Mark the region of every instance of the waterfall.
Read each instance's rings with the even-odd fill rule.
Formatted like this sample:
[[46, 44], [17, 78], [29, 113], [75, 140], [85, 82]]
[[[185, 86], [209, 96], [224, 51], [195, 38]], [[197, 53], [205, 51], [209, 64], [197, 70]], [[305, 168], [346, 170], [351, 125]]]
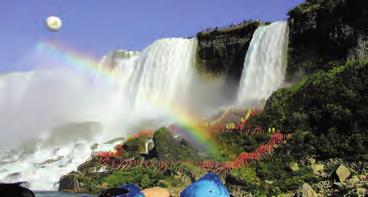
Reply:
[[193, 77], [196, 51], [197, 47], [197, 42], [196, 38], [189, 39], [179, 38], [167, 38], [156, 41], [144, 50], [140, 55], [133, 59], [126, 61], [122, 61], [119, 65], [121, 73], [125, 81], [126, 87], [129, 91], [134, 106], [138, 107], [143, 104], [148, 100], [152, 102], [166, 102], [169, 104], [174, 102], [178, 103], [186, 100], [187, 92]]
[[[197, 43], [197, 39], [169, 38], [156, 41], [141, 52], [117, 51], [101, 58], [100, 68], [104, 67], [112, 70], [116, 76], [113, 83], [96, 73], [83, 72], [78, 69], [68, 66], [49, 69], [38, 69], [28, 72], [11, 73], [0, 75], [0, 127], [2, 131], [2, 139], [0, 143], [0, 182], [29, 181], [32, 189], [43, 190], [50, 190], [57, 189], [57, 183], [60, 177], [74, 170], [90, 156], [93, 151], [111, 149], [115, 145], [104, 143], [113, 138], [128, 135], [127, 131], [134, 132], [137, 124], [152, 118], [170, 121], [168, 115], [159, 111], [163, 108], [168, 108], [170, 104], [176, 105], [183, 104], [189, 99], [188, 92], [192, 84]], [[1, 150], [8, 147], [15, 148], [9, 151]], [[162, 126], [162, 122], [155, 122], [156, 126]], [[99, 143], [97, 149], [90, 147], [95, 147], [95, 143]]]
[[274, 91], [282, 85], [286, 71], [287, 61], [288, 30], [287, 21], [282, 21], [280, 22], [275, 22], [269, 25], [258, 27], [254, 34], [247, 52], [238, 91], [238, 104], [254, 105], [259, 101], [268, 98], [272, 93]]
[[106, 68], [109, 69], [115, 69], [119, 63], [123, 61], [139, 55], [141, 53], [138, 51], [131, 51], [120, 49], [119, 50], [115, 50], [110, 53], [109, 54], [102, 57], [99, 63], [100, 67]]

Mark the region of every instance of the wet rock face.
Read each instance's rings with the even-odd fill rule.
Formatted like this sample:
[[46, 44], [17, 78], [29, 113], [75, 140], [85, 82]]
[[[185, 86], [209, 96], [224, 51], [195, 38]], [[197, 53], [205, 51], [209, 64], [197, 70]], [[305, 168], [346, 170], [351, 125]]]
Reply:
[[215, 29], [205, 32], [201, 32], [197, 34], [198, 42], [198, 49], [197, 58], [200, 70], [209, 73], [216, 75], [223, 75], [236, 80], [240, 79], [246, 54], [248, 48], [254, 32], [260, 24], [259, 22], [249, 22], [249, 23], [237, 25], [232, 27], [225, 28], [219, 29]]
[[356, 0], [352, 1], [344, 0], [309, 0], [289, 12], [290, 39], [289, 48], [289, 59], [288, 72], [289, 76], [298, 71], [305, 71], [308, 73], [318, 69], [324, 69], [329, 68], [328, 62], [335, 60], [358, 59], [368, 57], [368, 25], [368, 5], [365, 0]]
[[78, 183], [77, 177], [74, 173], [70, 173], [66, 175], [65, 175], [60, 178], [59, 185], [59, 191], [72, 192], [77, 192], [81, 191], [80, 188], [79, 181]]

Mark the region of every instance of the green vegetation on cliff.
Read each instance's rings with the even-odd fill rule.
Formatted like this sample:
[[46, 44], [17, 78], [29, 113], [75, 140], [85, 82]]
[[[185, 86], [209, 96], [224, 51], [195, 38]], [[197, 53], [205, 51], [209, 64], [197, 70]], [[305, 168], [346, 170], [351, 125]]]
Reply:
[[266, 144], [269, 139], [269, 134], [265, 133], [261, 134], [256, 134], [252, 136], [247, 135], [241, 132], [223, 132], [225, 133], [220, 133], [217, 135], [215, 137], [217, 143], [218, 153], [212, 157], [216, 161], [230, 161], [235, 159], [240, 153], [245, 152], [254, 152], [260, 145], [261, 144]]
[[305, 182], [311, 183], [315, 183], [320, 180], [313, 172], [309, 165], [303, 165], [300, 169], [294, 172], [289, 168], [290, 163], [295, 162], [291, 157], [276, 153], [271, 158], [262, 160], [263, 161], [257, 161], [241, 168], [232, 170], [226, 177], [226, 181], [227, 185], [237, 186], [238, 189], [242, 190], [257, 196], [265, 196], [278, 195], [290, 191], [295, 191]]
[[153, 187], [157, 185], [158, 180], [162, 179], [164, 177], [162, 172], [157, 171], [149, 168], [145, 168], [137, 167], [136, 168], [126, 169], [128, 170], [123, 170], [115, 172], [114, 173], [107, 176], [103, 179], [103, 183], [104, 183], [109, 187], [116, 187], [125, 184], [129, 183], [133, 183], [137, 184], [143, 188]]
[[280, 129], [285, 132], [294, 133], [295, 145], [294, 147], [292, 141], [289, 147], [292, 151], [296, 147], [300, 147], [292, 153], [301, 157], [301, 152], [318, 155], [322, 158], [341, 157], [348, 159], [360, 159], [362, 155], [367, 154], [368, 138], [367, 134], [368, 122], [368, 61], [351, 61], [344, 64], [338, 65], [327, 71], [320, 71], [307, 77], [299, 83], [287, 88], [276, 91], [269, 99], [266, 104], [264, 111], [256, 120], [267, 127], [275, 127]]

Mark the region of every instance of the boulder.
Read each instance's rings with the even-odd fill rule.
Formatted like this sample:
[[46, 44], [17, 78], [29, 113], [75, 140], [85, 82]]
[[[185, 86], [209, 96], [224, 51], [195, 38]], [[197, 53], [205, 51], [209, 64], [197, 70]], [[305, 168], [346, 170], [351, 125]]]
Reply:
[[357, 188], [357, 192], [359, 196], [365, 196], [367, 193], [367, 189], [363, 188]]
[[125, 151], [124, 153], [124, 157], [127, 158], [136, 158], [140, 157], [141, 154], [145, 154], [146, 152], [146, 144], [147, 138], [143, 136], [140, 137], [128, 139], [124, 144], [123, 146]]
[[319, 196], [317, 194], [309, 184], [305, 183], [304, 183], [301, 190], [303, 191], [301, 191], [302, 193], [302, 197], [315, 197]]
[[324, 165], [322, 164], [312, 164], [311, 167], [314, 173], [314, 174], [318, 174], [322, 172], [324, 168]]
[[340, 182], [344, 182], [350, 175], [351, 174], [349, 169], [345, 166], [344, 165], [340, 165], [336, 171], [336, 175], [337, 175]]
[[142, 190], [142, 194], [143, 193], [145, 197], [170, 197], [170, 193], [168, 189], [157, 187], [152, 187], [154, 188], [149, 188]]
[[366, 180], [367, 176], [365, 175], [358, 175], [358, 178], [362, 181]]
[[315, 164], [316, 162], [314, 158], [311, 158], [308, 160], [311, 165]]
[[72, 172], [73, 173], [70, 173], [61, 177], [59, 181], [59, 191], [70, 192], [79, 192], [81, 191], [79, 182], [76, 174]]
[[289, 167], [293, 172], [295, 172], [299, 170], [299, 167], [297, 163], [294, 162], [290, 164]]
[[153, 152], [159, 159], [160, 160], [167, 160], [171, 161], [176, 160], [198, 160], [199, 157], [197, 153], [193, 148], [186, 144], [181, 142], [177, 141], [171, 133], [167, 128], [164, 127], [154, 132], [153, 141], [155, 145]]
[[287, 193], [284, 193], [279, 195], [278, 197], [294, 197], [295, 195], [295, 193], [291, 192]]

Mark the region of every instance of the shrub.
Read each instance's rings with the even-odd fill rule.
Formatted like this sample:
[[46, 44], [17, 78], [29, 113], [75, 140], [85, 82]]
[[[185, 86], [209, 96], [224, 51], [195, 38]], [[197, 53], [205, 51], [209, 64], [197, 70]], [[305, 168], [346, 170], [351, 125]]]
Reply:
[[136, 184], [143, 188], [152, 187], [157, 185], [157, 181], [164, 176], [161, 172], [160, 172], [147, 168], [135, 167], [137, 168], [132, 168], [127, 170], [114, 172], [108, 176], [106, 176], [103, 180], [104, 184], [105, 182], [110, 187], [117, 187], [117, 186], [129, 183]]
[[332, 157], [342, 157], [351, 160], [359, 159], [361, 155], [366, 153], [368, 141], [366, 130], [368, 127], [368, 101], [367, 97], [368, 87], [368, 61], [351, 61], [327, 71], [321, 71], [309, 76], [304, 80], [294, 86], [276, 91], [267, 102], [263, 113], [251, 121], [262, 124], [265, 127], [276, 127], [287, 133], [291, 132], [295, 134], [294, 145], [299, 147], [294, 147], [297, 151], [292, 152], [300, 156], [304, 156], [302, 154], [316, 153], [321, 159]]

